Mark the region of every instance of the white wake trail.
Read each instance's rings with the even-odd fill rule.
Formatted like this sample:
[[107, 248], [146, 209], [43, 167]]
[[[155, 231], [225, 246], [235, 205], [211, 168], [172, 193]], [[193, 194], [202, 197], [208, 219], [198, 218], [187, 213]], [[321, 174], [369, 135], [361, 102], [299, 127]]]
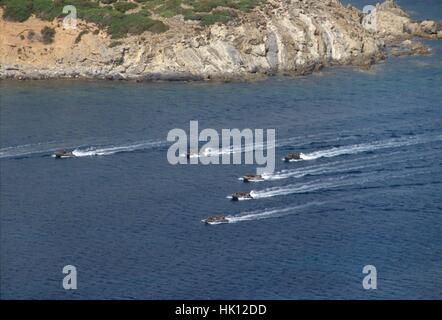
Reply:
[[64, 144], [59, 141], [37, 143], [7, 147], [0, 149], [0, 159], [5, 158], [13, 158], [47, 154], [62, 149], [71, 150], [75, 156], [80, 157], [109, 155], [121, 152], [127, 152], [146, 149], [149, 149], [167, 145], [167, 141], [162, 141], [146, 140], [148, 141], [143, 141], [113, 146], [108, 146], [98, 147], [94, 146], [84, 147], [79, 147], [80, 143], [73, 145]]
[[253, 199], [257, 199], [268, 198], [278, 196], [288, 195], [298, 193], [304, 193], [330, 188], [334, 188], [351, 184], [355, 182], [352, 180], [344, 180], [348, 177], [344, 176], [339, 179], [329, 179], [321, 182], [315, 181], [308, 182], [302, 185], [293, 185], [295, 184], [280, 187], [276, 187], [268, 188], [262, 190], [254, 191]]
[[148, 140], [150, 141], [144, 141], [132, 143], [118, 146], [100, 147], [90, 147], [83, 149], [80, 148], [73, 150], [73, 154], [77, 157], [100, 156], [105, 156], [123, 152], [129, 152], [149, 149], [162, 146], [167, 143], [164, 141], [154, 141]]
[[390, 172], [383, 174], [374, 175], [371, 172], [357, 176], [345, 175], [337, 178], [333, 178], [311, 181], [301, 185], [296, 185], [294, 184], [278, 187], [267, 188], [262, 190], [253, 190], [253, 199], [259, 199], [300, 193], [304, 193], [327, 189], [331, 189], [339, 187], [354, 185], [362, 185], [373, 182], [380, 181], [389, 180], [397, 178], [403, 178], [409, 176], [419, 175], [428, 173], [428, 169], [424, 168], [420, 170], [414, 170], [413, 172], [407, 173], [400, 169], [399, 172]]
[[[239, 147], [235, 147], [231, 146], [227, 147], [209, 150], [204, 150], [201, 152], [201, 156], [216, 156], [228, 154], [245, 153], [249, 152], [253, 152], [256, 150], [267, 150], [269, 147], [266, 142], [262, 143], [257, 143], [255, 142], [250, 144], [243, 144]], [[274, 148], [291, 145], [295, 143], [305, 142], [307, 138], [315, 137], [318, 135], [311, 135], [304, 137], [293, 137], [279, 140], [275, 141]], [[336, 137], [333, 141], [337, 140]]]
[[[427, 136], [422, 135], [418, 136], [406, 137], [382, 140], [359, 144], [345, 146], [316, 151], [309, 153], [302, 153], [302, 160], [291, 160], [293, 161], [312, 160], [322, 158], [333, 157], [346, 154], [355, 154], [379, 149], [390, 148], [412, 145], [434, 141], [442, 140], [442, 136], [429, 137]], [[238, 147], [231, 146], [223, 148], [215, 148], [211, 150], [204, 150], [198, 155], [194, 155], [195, 157], [202, 156], [211, 157], [230, 154], [254, 152], [256, 150], [267, 150], [269, 146], [265, 143], [253, 143], [251, 144], [244, 144]], [[277, 148], [292, 145], [295, 143], [305, 142], [306, 140], [301, 137], [294, 137], [275, 141], [274, 147]], [[334, 139], [322, 140], [325, 141], [340, 141], [345, 139], [334, 138]]]
[[[278, 171], [272, 174], [263, 174], [264, 181], [273, 181], [291, 178], [300, 178], [309, 175], [318, 175], [334, 173], [339, 173], [378, 167], [386, 164], [399, 163], [410, 161], [409, 158], [402, 159], [402, 153], [398, 151], [394, 152], [391, 152], [387, 154], [378, 155], [374, 155], [362, 158], [338, 161], [296, 169]], [[388, 158], [385, 160], [383, 159], [381, 163], [378, 158]], [[397, 159], [396, 155], [400, 155], [399, 159]]]
[[230, 215], [225, 218], [230, 222], [228, 223], [234, 223], [246, 221], [258, 220], [270, 218], [274, 218], [286, 216], [297, 212], [308, 207], [315, 206], [319, 206], [324, 204], [324, 202], [311, 202], [306, 204], [297, 206], [282, 208], [278, 208], [266, 209], [254, 211], [246, 212], [235, 215]]
[[312, 160], [325, 157], [333, 157], [346, 154], [354, 154], [381, 149], [390, 148], [395, 148], [405, 146], [413, 145], [435, 141], [442, 140], [442, 136], [439, 135], [434, 137], [419, 136], [396, 138], [365, 143], [347, 146], [337, 147], [329, 149], [317, 151], [316, 152], [306, 153], [303, 158], [305, 160]]
[[31, 155], [47, 153], [52, 152], [60, 148], [60, 142], [52, 141], [54, 142], [45, 142], [32, 144], [28, 144], [15, 146], [7, 147], [0, 149], [0, 158], [8, 158], [25, 157]]

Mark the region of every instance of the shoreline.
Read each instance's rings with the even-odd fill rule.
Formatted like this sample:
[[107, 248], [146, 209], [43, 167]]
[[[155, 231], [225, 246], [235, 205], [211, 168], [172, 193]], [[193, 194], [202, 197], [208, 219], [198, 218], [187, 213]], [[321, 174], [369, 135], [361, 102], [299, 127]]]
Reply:
[[[355, 71], [369, 71], [375, 67], [383, 64], [390, 60], [412, 57], [424, 57], [433, 55], [432, 47], [420, 42], [418, 46], [413, 49], [408, 46], [401, 46], [401, 42], [398, 41], [389, 45], [383, 53], [375, 60], [370, 58], [369, 63], [363, 64], [358, 63], [338, 64], [338, 63], [327, 65], [320, 64], [302, 72], [272, 72], [254, 73], [233, 75], [229, 74], [211, 76], [185, 73], [166, 74], [157, 73], [141, 75], [131, 75], [124, 77], [108, 75], [82, 75], [77, 72], [70, 75], [49, 75], [40, 72], [37, 76], [32, 72], [28, 74], [11, 74], [5, 77], [3, 73], [0, 73], [0, 84], [4, 81], [30, 82], [49, 81], [87, 81], [138, 83], [239, 83], [251, 83], [263, 81], [273, 78], [284, 78], [295, 79], [299, 77], [311, 76], [322, 71], [337, 69], [351, 69]], [[423, 39], [426, 41], [437, 41], [440, 39]], [[396, 48], [399, 48], [399, 52], [393, 53]], [[410, 41], [408, 39], [403, 41]]]
[[175, 82], [190, 83], [250, 83], [264, 81], [275, 77], [296, 79], [298, 77], [310, 76], [324, 70], [343, 68], [348, 68], [361, 71], [369, 71], [374, 67], [384, 63], [389, 59], [396, 59], [401, 57], [420, 56], [427, 56], [432, 54], [430, 51], [424, 54], [409, 54], [409, 52], [400, 55], [386, 54], [373, 61], [372, 59], [366, 64], [356, 64], [352, 63], [346, 64], [335, 64], [325, 65], [319, 64], [299, 72], [288, 71], [284, 72], [266, 72], [260, 73], [238, 74], [237, 75], [227, 74], [211, 76], [194, 74], [182, 73], [166, 74], [156, 73], [141, 75], [129, 75], [125, 77], [115, 76], [111, 74], [87, 75], [83, 75], [77, 72], [71, 74], [63, 75], [54, 74], [50, 69], [47, 74], [40, 69], [37, 74], [34, 72], [24, 73], [0, 74], [0, 82], [5, 81], [54, 81], [58, 80], [73, 81], [92, 81], [115, 82], [121, 81], [131, 83], [171, 83]]
[[64, 71], [59, 72], [51, 70], [37, 69], [25, 71], [16, 67], [5, 67], [4, 71], [0, 70], [0, 81], [5, 80], [30, 81], [55, 80], [89, 80], [112, 81], [122, 81], [142, 83], [143, 82], [211, 82], [215, 83], [232, 82], [252, 82], [265, 80], [272, 77], [289, 77], [294, 78], [304, 76], [308, 76], [324, 69], [344, 67], [349, 67], [363, 70], [367, 70], [387, 59], [387, 55], [381, 53], [376, 58], [372, 57], [362, 62], [361, 61], [346, 63], [332, 63], [325, 65], [322, 63], [312, 64], [299, 70], [275, 71], [269, 71], [250, 73], [243, 73], [235, 74], [229, 73], [207, 74], [193, 74], [186, 72], [162, 73], [153, 73], [125, 75], [108, 73], [106, 74], [85, 74], [78, 71], [72, 71], [71, 73]]
[[[117, 42], [95, 25], [82, 21], [76, 30], [65, 30], [59, 19], [49, 22], [40, 20], [34, 16], [23, 22], [10, 22], [0, 18], [0, 27], [5, 28], [0, 47], [0, 80], [13, 79], [22, 80], [77, 79], [147, 82], [241, 82], [258, 81], [276, 75], [281, 75], [294, 77], [308, 75], [324, 68], [339, 66], [350, 66], [366, 69], [390, 57], [431, 54], [431, 49], [422, 43], [423, 39], [442, 40], [442, 30], [437, 22], [429, 20], [413, 21], [410, 16], [391, 0], [376, 5], [376, 9], [367, 15], [351, 5], [345, 6], [336, 0], [272, 2], [268, 3], [249, 12], [240, 14], [236, 21], [224, 25], [218, 24], [202, 28], [196, 24], [183, 21], [176, 17], [168, 19], [172, 29], [160, 34], [144, 33], [140, 36], [128, 35]], [[53, 27], [55, 37], [51, 43], [43, 43], [39, 35], [26, 35], [27, 30], [38, 30], [43, 27]], [[98, 32], [84, 32], [91, 29]]]

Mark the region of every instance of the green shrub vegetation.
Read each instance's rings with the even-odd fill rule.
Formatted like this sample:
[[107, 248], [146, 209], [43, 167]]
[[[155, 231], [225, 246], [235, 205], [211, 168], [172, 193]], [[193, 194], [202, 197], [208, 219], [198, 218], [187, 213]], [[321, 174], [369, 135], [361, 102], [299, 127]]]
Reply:
[[116, 2], [119, 0], [101, 0], [99, 1], [103, 4], [111, 4]]
[[223, 23], [225, 23], [233, 18], [230, 12], [230, 11], [225, 10], [221, 10], [219, 11], [214, 12], [211, 14], [203, 15], [201, 18], [201, 23], [204, 25], [210, 25], [218, 22]]
[[[78, 18], [95, 23], [101, 28], [107, 31], [114, 38], [124, 37], [128, 34], [139, 34], [145, 31], [158, 32], [163, 32], [168, 29], [167, 25], [151, 17], [151, 13], [159, 14], [163, 17], [171, 17], [182, 14], [186, 20], [198, 20], [203, 25], [209, 25], [217, 23], [225, 23], [234, 18], [236, 10], [248, 12], [265, 0], [136, 0], [132, 2], [120, 0], [0, 0], [0, 4], [4, 9], [4, 18], [8, 20], [24, 22], [33, 14], [44, 20], [51, 21], [55, 18], [66, 16], [62, 12], [63, 6], [72, 5], [76, 7]], [[135, 8], [139, 8], [138, 12], [126, 13], [127, 11]]]
[[45, 26], [41, 31], [42, 38], [42, 42], [45, 44], [49, 44], [53, 42], [53, 39], [55, 35], [55, 31], [54, 29], [47, 26]]
[[115, 3], [114, 2], [113, 6], [115, 9], [123, 13], [127, 11], [138, 7], [138, 5], [132, 2], [120, 1]]
[[1, 0], [0, 5], [5, 7], [4, 13], [3, 17], [7, 20], [17, 21], [22, 22], [27, 20], [31, 16], [32, 12], [33, 4], [31, 0]]
[[[247, 12], [259, 5], [259, 4], [266, 0], [144, 0], [145, 7], [154, 12], [158, 13], [162, 16], [169, 17], [182, 14], [186, 20], [201, 20], [203, 25], [207, 25], [217, 23], [225, 23], [233, 18], [227, 9], [234, 9]], [[226, 8], [223, 10], [217, 10], [218, 7]]]

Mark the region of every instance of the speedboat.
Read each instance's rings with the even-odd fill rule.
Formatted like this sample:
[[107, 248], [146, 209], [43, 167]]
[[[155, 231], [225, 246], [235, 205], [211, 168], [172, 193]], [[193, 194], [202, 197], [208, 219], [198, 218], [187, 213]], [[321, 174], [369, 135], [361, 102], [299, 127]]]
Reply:
[[231, 199], [232, 201], [236, 201], [248, 199], [253, 199], [251, 192], [236, 192], [231, 195]]
[[303, 158], [303, 154], [301, 153], [290, 153], [284, 157], [284, 161], [291, 161], [302, 160]]
[[75, 157], [75, 156], [72, 151], [68, 151], [63, 149], [62, 150], [58, 150], [54, 152], [53, 156], [56, 158], [68, 158]]
[[198, 158], [200, 156], [198, 152], [194, 152], [189, 150], [186, 154], [186, 158], [188, 159], [197, 157], [195, 158]]
[[223, 215], [219, 215], [221, 216], [212, 216], [205, 219], [201, 221], [205, 223], [206, 224], [212, 224], [210, 225], [218, 224], [227, 223], [230, 221]]
[[246, 174], [248, 175], [244, 175], [241, 179], [244, 181], [242, 182], [251, 182], [262, 181], [264, 180], [262, 176], [263, 175]]

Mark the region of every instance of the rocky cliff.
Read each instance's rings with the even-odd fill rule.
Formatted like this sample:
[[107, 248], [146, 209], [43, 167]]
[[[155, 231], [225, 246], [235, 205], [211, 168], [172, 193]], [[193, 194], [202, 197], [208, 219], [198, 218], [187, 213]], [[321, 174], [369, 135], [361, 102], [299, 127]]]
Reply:
[[[235, 19], [223, 24], [204, 26], [196, 21], [186, 21], [180, 15], [168, 18], [156, 17], [165, 23], [169, 29], [161, 33], [146, 32], [114, 40], [102, 29], [92, 23], [79, 21], [76, 29], [65, 29], [61, 19], [55, 19], [51, 22], [41, 20], [33, 16], [23, 22], [0, 21], [0, 53], [1, 61], [0, 78], [34, 79], [51, 78], [90, 78], [152, 80], [248, 79], [270, 74], [306, 74], [324, 66], [337, 65], [355, 65], [367, 67], [390, 54], [395, 55], [428, 53], [429, 49], [414, 39], [418, 37], [433, 39], [442, 39], [442, 33], [434, 21], [415, 22], [392, 1], [388, 0], [365, 13], [351, 6], [343, 6], [338, 0], [267, 0], [249, 12], [235, 11]], [[53, 28], [55, 32], [52, 43], [44, 42], [39, 32], [46, 26]]]

